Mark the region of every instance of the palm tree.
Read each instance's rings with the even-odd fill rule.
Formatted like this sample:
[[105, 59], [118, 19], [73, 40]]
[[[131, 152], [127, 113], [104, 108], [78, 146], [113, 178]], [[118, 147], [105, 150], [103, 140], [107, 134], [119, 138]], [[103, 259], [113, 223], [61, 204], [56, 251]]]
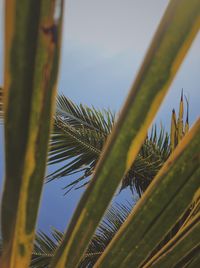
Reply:
[[[65, 187], [67, 193], [73, 188], [77, 189], [88, 184], [97, 163], [106, 141], [112, 130], [116, 117], [110, 110], [98, 110], [93, 107], [91, 108], [85, 105], [77, 105], [63, 95], [57, 96], [57, 107], [54, 120], [54, 127], [51, 136], [48, 164], [51, 165], [62, 162], [63, 166], [47, 176], [47, 182], [77, 173], [81, 175]], [[144, 192], [163, 164], [167, 159], [170, 153], [170, 147], [173, 147], [170, 143], [169, 134], [165, 132], [162, 126], [158, 135], [156, 125], [147, 136], [136, 159], [136, 160], [122, 180], [121, 190], [129, 186], [132, 192], [136, 191], [139, 196]], [[3, 91], [0, 87], [0, 110], [2, 118], [2, 101]], [[183, 121], [183, 113], [179, 115], [178, 121]], [[182, 92], [180, 107], [183, 105], [183, 94]], [[171, 119], [174, 120], [175, 110]], [[185, 127], [188, 123], [188, 119], [186, 119]], [[183, 136], [187, 130], [182, 132]], [[177, 124], [175, 120], [173, 124]], [[177, 131], [176, 129], [175, 136]]]
[[[62, 162], [64, 165], [47, 176], [47, 182], [77, 173], [81, 175], [63, 189], [67, 190], [65, 194], [74, 188], [76, 189], [87, 185], [90, 181], [91, 176], [94, 170], [107, 139], [111, 132], [117, 116], [109, 110], [98, 110], [94, 107], [90, 108], [84, 104], [77, 105], [63, 95], [57, 97], [57, 106], [54, 123], [54, 128], [51, 135], [49, 155], [48, 161], [50, 165], [56, 164]], [[162, 127], [158, 132], [156, 125], [151, 129], [149, 136], [148, 133], [135, 161], [123, 178], [121, 185], [121, 191], [128, 186], [132, 192], [136, 191], [139, 196], [141, 196], [164, 163], [183, 137], [188, 131], [189, 127], [188, 116], [188, 102], [186, 97], [186, 102], [187, 106], [185, 123], [183, 123], [184, 104], [183, 99], [183, 89], [182, 91], [178, 116], [177, 120], [175, 110], [172, 111], [170, 135]]]
[[[73, 188], [77, 189], [90, 183], [90, 178], [106, 141], [112, 130], [115, 120], [115, 115], [109, 110], [99, 110], [81, 104], [77, 105], [63, 95], [57, 96], [57, 107], [55, 115], [54, 126], [51, 136], [50, 142], [49, 161], [50, 165], [62, 162], [66, 163], [62, 167], [47, 176], [47, 182], [77, 173], [82, 174], [79, 178], [67, 185], [64, 189], [69, 189], [65, 194]], [[185, 124], [183, 123], [184, 105], [182, 90], [178, 116], [176, 120], [176, 113], [173, 108], [171, 119], [171, 129], [169, 134], [165, 132], [162, 126], [158, 136], [156, 124], [147, 136], [136, 159], [136, 160], [122, 180], [120, 191], [128, 187], [131, 189], [133, 196], [136, 192], [140, 197], [149, 185], [171, 153], [175, 148], [189, 129], [188, 101], [186, 100], [187, 107]], [[130, 213], [135, 204], [135, 202], [123, 204], [113, 204], [108, 210], [91, 240], [87, 250], [79, 266], [81, 268], [88, 267], [92, 267], [104, 251], [110, 242]], [[51, 236], [47, 235], [43, 231], [39, 231], [36, 237], [34, 249], [32, 255], [31, 268], [38, 268], [49, 267], [50, 262], [63, 239], [63, 233], [53, 227]], [[180, 220], [166, 236], [155, 250], [152, 255], [156, 254], [161, 248], [175, 236], [191, 215], [194, 217], [198, 211], [200, 205], [197, 201], [197, 205], [193, 203]], [[0, 89], [0, 96], [3, 95], [2, 89]], [[80, 182], [81, 186], [77, 186]]]
[[[117, 204], [110, 207], [99, 226], [95, 234], [89, 244], [87, 251], [84, 256], [80, 263], [79, 268], [92, 267], [103, 252], [109, 243], [121, 226], [127, 217], [129, 215], [133, 205], [133, 203], [127, 203], [123, 205]], [[59, 231], [54, 228], [52, 228], [51, 236], [49, 236], [43, 232], [39, 231], [36, 237], [35, 245], [32, 256], [31, 268], [40, 268], [45, 267], [45, 268], [49, 267], [49, 265], [63, 239], [63, 233]]]
[[[77, 173], [81, 175], [79, 177], [65, 187], [66, 193], [70, 191], [73, 188], [77, 189], [88, 184], [97, 163], [106, 141], [112, 130], [114, 124], [116, 120], [116, 116], [109, 110], [102, 110], [102, 111], [81, 104], [77, 105], [63, 95], [57, 97], [57, 107], [54, 124], [54, 128], [51, 137], [49, 157], [49, 164], [52, 165], [63, 161], [63, 166], [47, 176], [47, 182]], [[132, 191], [136, 190], [140, 197], [151, 181], [168, 157], [170, 152], [169, 136], [162, 127], [159, 134], [155, 126], [151, 131], [150, 135], [146, 138], [134, 163], [123, 179], [121, 186], [121, 190], [129, 186]]]
[[[106, 140], [111, 132], [113, 125], [115, 121], [115, 117], [110, 110], [99, 110], [82, 105], [77, 105], [63, 95], [57, 97], [57, 107], [55, 117], [53, 133], [51, 137], [49, 157], [49, 164], [55, 164], [59, 162], [68, 162], [59, 169], [47, 176], [47, 182], [77, 173], [83, 173], [79, 178], [67, 185], [64, 189], [71, 188], [65, 194], [73, 188], [77, 189], [91, 183], [88, 177], [92, 174], [102, 149]], [[156, 124], [152, 129], [149, 136], [145, 140], [137, 157], [136, 160], [122, 180], [120, 191], [129, 186], [134, 196], [137, 193], [140, 197], [146, 189], [169, 156], [189, 129], [188, 102], [186, 98], [187, 107], [185, 124], [183, 124], [184, 104], [182, 91], [179, 109], [179, 115], [177, 119], [175, 110], [173, 108], [171, 119], [171, 127], [170, 136], [162, 127], [158, 136], [157, 131]], [[87, 250], [78, 268], [92, 267], [104, 251], [110, 242], [130, 213], [135, 203], [119, 204], [115, 203], [111, 205], [104, 217], [90, 242]], [[48, 267], [56, 251], [63, 239], [63, 233], [52, 227], [52, 232], [51, 237], [41, 231], [37, 234], [34, 251], [33, 251], [31, 267], [36, 268]], [[191, 214], [191, 212], [195, 206], [193, 203], [180, 220], [166, 236], [152, 254], [156, 254], [167, 242], [174, 237]], [[177, 137], [181, 133], [180, 139]], [[82, 186], [77, 186], [80, 182]]]
[[[108, 245], [119, 230], [122, 225], [129, 215], [135, 204], [126, 202], [126, 204], [119, 204], [115, 203], [109, 208], [91, 240], [88, 246], [87, 250], [82, 259], [78, 267], [80, 268], [93, 267], [99, 258], [103, 253]], [[38, 232], [36, 238], [32, 255], [31, 268], [48, 268], [51, 262], [51, 261], [63, 240], [64, 233], [52, 227], [51, 236], [48, 235], [41, 231]], [[200, 208], [200, 199], [195, 203], [193, 203], [179, 221], [162, 240], [152, 253], [147, 262], [163, 248], [169, 242], [178, 234], [181, 233], [181, 229], [186, 225], [188, 221], [195, 217], [197, 215]], [[182, 265], [186, 264], [188, 260], [191, 261], [192, 257], [195, 256], [199, 249], [199, 247], [194, 248], [187, 260], [182, 261]]]
[[[77, 173], [84, 173], [79, 177], [65, 187], [65, 189], [70, 188], [65, 194], [75, 187], [75, 189], [87, 185], [90, 181], [89, 177], [91, 176], [103, 148], [104, 144], [112, 130], [115, 120], [115, 115], [109, 110], [100, 110], [81, 105], [77, 105], [63, 95], [57, 97], [57, 106], [54, 123], [54, 127], [51, 135], [49, 157], [49, 164], [55, 164], [59, 162], [67, 162], [64, 166], [47, 176], [47, 182]], [[172, 111], [170, 136], [162, 127], [158, 136], [156, 125], [152, 128], [149, 137], [148, 134], [134, 163], [123, 179], [120, 190], [129, 187], [134, 195], [135, 191], [140, 197], [146, 189], [169, 156], [189, 129], [188, 110], [188, 102], [186, 98], [187, 107], [185, 124], [183, 124], [184, 105], [183, 100], [183, 91], [182, 91], [179, 109], [179, 115], [177, 119], [175, 110]], [[90, 242], [87, 250], [79, 266], [81, 268], [88, 267], [92, 267], [104, 251], [110, 242], [130, 213], [134, 205], [134, 202], [125, 204], [113, 204], [108, 210]], [[38, 268], [48, 267], [56, 251], [63, 239], [63, 233], [53, 227], [51, 237], [40, 230], [36, 236], [35, 245], [32, 255], [31, 268]], [[153, 254], [154, 254], [168, 242], [178, 232], [190, 215], [194, 204], [190, 208], [162, 241]], [[82, 186], [77, 186], [80, 182]], [[2, 97], [2, 88], [0, 91]], [[181, 134], [180, 138], [177, 136]]]
[[[6, 1], [4, 87], [5, 91], [4, 118], [6, 163], [5, 168], [5, 182], [1, 209], [3, 246], [0, 261], [1, 268], [28, 268], [31, 259], [36, 262], [36, 256], [46, 258], [50, 256], [38, 256], [47, 246], [51, 249], [58, 247], [54, 252], [49, 266], [59, 268], [84, 266], [89, 256], [98, 256], [96, 260], [90, 258], [95, 264], [87, 264], [103, 268], [112, 267], [174, 267], [198, 267], [199, 259], [199, 239], [200, 223], [199, 206], [200, 123], [199, 119], [182, 139], [183, 133], [188, 131], [188, 123], [184, 127], [181, 115], [183, 111], [181, 104], [178, 121], [173, 112], [170, 142], [170, 152], [174, 150], [169, 156], [158, 172], [152, 180], [153, 175], [146, 176], [152, 181], [148, 187], [144, 183], [138, 184], [140, 167], [135, 160], [146, 162], [140, 168], [148, 166], [148, 157], [141, 150], [142, 146], [147, 151], [148, 146], [163, 148], [163, 143], [159, 144], [159, 139], [164, 141], [166, 137], [154, 130], [148, 139], [147, 131], [174, 77], [199, 29], [200, 2], [196, 0], [174, 0], [170, 2], [156, 33], [124, 106], [108, 137], [104, 133], [109, 131], [109, 121], [101, 120], [100, 132], [95, 132], [97, 125], [91, 127], [91, 112], [87, 121], [87, 128], [74, 118], [60, 114], [51, 142], [50, 163], [55, 155], [58, 161], [69, 160], [66, 175], [76, 172], [83, 172], [80, 176], [81, 185], [90, 181], [82, 197], [65, 234], [53, 230], [54, 246], [43, 232], [38, 234], [34, 252], [33, 245], [35, 234], [35, 226], [45, 171], [50, 130], [53, 114], [61, 33], [63, 1], [22, 1], [19, 6], [16, 0]], [[112, 224], [108, 227], [110, 216], [106, 216], [104, 226], [101, 220], [119, 186], [121, 179], [128, 177], [127, 183], [142, 196], [132, 211], [121, 220], [116, 234]], [[67, 147], [68, 157], [57, 137], [66, 135], [73, 144], [76, 136], [76, 143], [83, 135], [85, 144], [79, 143], [79, 148]], [[98, 162], [88, 154], [89, 147], [82, 149], [86, 144], [101, 152]], [[80, 151], [88, 152], [85, 156], [84, 161]], [[113, 218], [112, 207], [107, 213]], [[71, 119], [72, 128], [66, 122]], [[88, 180], [81, 180], [81, 176], [86, 176]], [[155, 161], [153, 157], [154, 170], [156, 174]], [[59, 174], [59, 170], [48, 179]], [[117, 221], [115, 207], [114, 222]], [[123, 214], [121, 207], [118, 218]], [[181, 222], [181, 228], [176, 226]], [[62, 131], [67, 128], [67, 133]], [[156, 156], [155, 150], [151, 149]]]
[[[47, 176], [47, 182], [74, 174], [80, 172], [81, 176], [65, 187], [67, 193], [73, 188], [75, 188], [87, 185], [94, 170], [96, 164], [103, 149], [105, 143], [112, 130], [116, 117], [110, 110], [98, 110], [93, 107], [91, 108], [81, 104], [77, 105], [63, 95], [57, 97], [57, 106], [54, 123], [53, 131], [51, 135], [49, 156], [48, 163], [51, 165], [63, 162], [63, 166]], [[133, 193], [135, 189], [140, 197], [151, 181], [170, 154], [170, 145], [168, 132], [167, 134], [162, 127], [158, 136], [156, 125], [151, 131], [150, 136], [146, 138], [142, 147], [133, 165], [124, 177], [121, 187], [121, 190], [129, 186]], [[3, 118], [3, 91], [0, 87], [0, 118]], [[83, 182], [83, 185], [78, 185]]]

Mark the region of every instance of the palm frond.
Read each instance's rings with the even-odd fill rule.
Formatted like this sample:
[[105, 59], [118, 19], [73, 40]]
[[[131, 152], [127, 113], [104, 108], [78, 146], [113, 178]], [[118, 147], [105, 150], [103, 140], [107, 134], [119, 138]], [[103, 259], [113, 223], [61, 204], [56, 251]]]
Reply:
[[[115, 119], [115, 114], [108, 110], [98, 110], [93, 107], [91, 108], [85, 105], [77, 105], [63, 95], [57, 96], [57, 106], [54, 124], [54, 129], [51, 136], [49, 157], [48, 161], [49, 165], [52, 165], [64, 162], [66, 163], [47, 176], [47, 182], [65, 177], [73, 174], [78, 173], [78, 177], [64, 187], [66, 195], [71, 189], [77, 189], [88, 184], [107, 138], [111, 132]], [[172, 121], [170, 138], [161, 125], [159, 134], [155, 125], [152, 129], [149, 137], [147, 137], [133, 165], [124, 177], [122, 181], [121, 190], [129, 187], [133, 193], [134, 189], [141, 196], [164, 163], [170, 154], [178, 144], [178, 135], [182, 137], [189, 130], [188, 113], [188, 101], [186, 97], [187, 109], [187, 113], [184, 131], [182, 126], [183, 118], [184, 106], [183, 99], [183, 91], [181, 95], [178, 120], [174, 109], [172, 113]], [[2, 115], [2, 97], [3, 93], [1, 87], [0, 92], [0, 115]]]
[[[111, 132], [115, 119], [115, 115], [109, 110], [97, 110], [93, 107], [91, 108], [81, 105], [77, 105], [63, 95], [60, 95], [57, 100], [57, 109], [55, 117], [54, 129], [51, 137], [49, 157], [49, 163], [50, 165], [59, 163], [64, 161], [65, 164], [49, 175], [47, 177], [47, 181], [57, 179], [77, 173], [79, 174], [78, 178], [74, 180], [65, 187], [64, 188], [66, 193], [74, 188], [76, 189], [88, 184], [90, 180], [90, 176], [93, 172], [107, 138]], [[136, 190], [140, 196], [145, 190], [162, 165], [169, 155], [169, 137], [162, 127], [159, 136], [156, 127], [152, 128], [150, 136], [146, 139], [134, 164], [123, 180], [121, 190], [129, 186], [132, 191]]]
[[[127, 202], [126, 204], [120, 204], [116, 203], [111, 206], [107, 211], [103, 219], [97, 229], [93, 237], [90, 242], [85, 254], [80, 263], [79, 268], [93, 267], [112, 239], [118, 231], [129, 215], [134, 205], [134, 202], [130, 203]], [[61, 243], [63, 239], [64, 234], [53, 227], [50, 236], [41, 231], [37, 234], [35, 242], [34, 250], [32, 256], [31, 268], [48, 268], [51, 261], [57, 249]], [[180, 219], [163, 239], [147, 259], [145, 263], [149, 261], [154, 256], [164, 248], [167, 243], [173, 240], [177, 233], [181, 232], [182, 228], [186, 225], [196, 216], [199, 211], [200, 205], [199, 207], [200, 201], [199, 197], [193, 201], [193, 202]], [[188, 261], [192, 259], [193, 255], [188, 256]]]
[[57, 103], [57, 111], [55, 117], [54, 129], [51, 136], [49, 158], [49, 163], [50, 165], [65, 161], [65, 165], [58, 169], [54, 172], [47, 176], [47, 181], [49, 181], [73, 174], [81, 172], [81, 176], [71, 184], [67, 185], [66, 189], [74, 186], [79, 182], [91, 175], [101, 153], [102, 149], [114, 123], [114, 115], [108, 110], [99, 111], [93, 107], [92, 109], [86, 106], [80, 105], [76, 105], [64, 96], [59, 96]]
[[[104, 217], [90, 242], [87, 250], [84, 256], [79, 265], [79, 268], [93, 267], [96, 262], [101, 255], [104, 251], [112, 239], [118, 231], [129, 215], [135, 204], [134, 202], [127, 202], [124, 204], [113, 203], [107, 211]], [[36, 236], [34, 246], [30, 268], [48, 268], [51, 261], [57, 249], [61, 243], [63, 239], [64, 233], [60, 231], [55, 228], [52, 228], [51, 235], [47, 235], [44, 231], [39, 231]], [[161, 242], [149, 256], [145, 263], [149, 261], [154, 256], [163, 249], [168, 242], [172, 241], [176, 234], [180, 232], [197, 214], [200, 210], [200, 200], [199, 195], [193, 201], [190, 207], [186, 211], [180, 219], [171, 230], [163, 239]], [[190, 261], [193, 257], [194, 254], [190, 254], [186, 259]], [[0, 257], [1, 255], [2, 247], [2, 242], [0, 239]]]
[[155, 125], [151, 131], [150, 138], [147, 137], [135, 161], [125, 176], [122, 181], [121, 190], [129, 187], [133, 193], [134, 190], [141, 196], [153, 179], [162, 166], [169, 156], [170, 152], [169, 140], [169, 136], [167, 132], [165, 132], [162, 126], [159, 135]]
[[[125, 220], [128, 216], [134, 204], [128, 203], [126, 205], [116, 204], [110, 207], [106, 213], [95, 234], [92, 239], [84, 256], [78, 268], [92, 267], [102, 253], [110, 242]], [[48, 268], [52, 258], [54, 255], [56, 250], [62, 241], [64, 234], [56, 229], [52, 227], [51, 237], [43, 232], [42, 231], [38, 232], [35, 242], [34, 249], [32, 256], [31, 268]]]
[[54, 228], [52, 228], [51, 235], [53, 237], [51, 237], [43, 232], [41, 231], [38, 232], [36, 236], [33, 253], [32, 254], [32, 258], [30, 268], [44, 268], [48, 267], [52, 257], [53, 257], [58, 246], [61, 242], [62, 241], [63, 233]]
[[61, 116], [65, 122], [77, 129], [79, 129], [83, 127], [83, 126], [90, 129], [98, 132], [107, 137], [110, 133], [114, 123], [115, 115], [109, 110], [98, 110], [94, 108], [95, 107], [89, 108], [88, 106], [80, 104], [81, 105], [77, 105], [63, 95], [59, 95], [57, 98], [57, 106], [56, 115]]
[[[111, 132], [115, 119], [115, 114], [108, 110], [98, 110], [93, 107], [91, 108], [85, 105], [77, 105], [63, 95], [57, 96], [57, 106], [54, 124], [54, 129], [51, 136], [49, 157], [48, 161], [49, 165], [57, 164], [61, 162], [65, 162], [65, 164], [47, 176], [47, 182], [65, 177], [73, 174], [78, 173], [79, 177], [64, 187], [66, 195], [71, 189], [77, 189], [88, 184], [107, 138]], [[170, 138], [161, 125], [159, 134], [156, 126], [152, 127], [151, 133], [146, 139], [133, 165], [124, 177], [122, 181], [121, 190], [129, 187], [133, 193], [134, 189], [141, 196], [164, 163], [170, 154], [178, 144], [178, 132], [180, 137], [180, 135], [183, 117], [184, 106], [183, 101], [183, 93], [182, 91], [180, 103], [179, 116], [177, 120], [174, 109], [172, 113], [172, 121]], [[189, 130], [188, 113], [188, 101], [186, 97], [187, 109], [187, 114], [184, 129], [182, 136]], [[2, 115], [2, 88], [0, 88], [0, 115]], [[181, 125], [178, 129], [178, 124]]]

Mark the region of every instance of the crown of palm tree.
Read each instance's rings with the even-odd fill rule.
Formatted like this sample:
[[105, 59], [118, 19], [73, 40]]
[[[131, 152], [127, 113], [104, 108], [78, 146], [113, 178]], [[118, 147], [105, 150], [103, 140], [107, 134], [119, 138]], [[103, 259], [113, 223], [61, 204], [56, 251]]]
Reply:
[[[46, 181], [48, 182], [75, 174], [79, 175], [68, 184], [64, 187], [66, 195], [71, 189], [77, 189], [88, 184], [104, 146], [116, 120], [116, 115], [108, 109], [98, 110], [92, 106], [91, 108], [83, 104], [78, 105], [74, 103], [62, 94], [57, 97], [57, 107], [55, 115], [54, 126], [51, 136], [48, 164], [53, 165], [60, 163], [64, 164], [46, 177]], [[121, 185], [121, 190], [129, 187], [132, 192], [136, 191], [140, 197], [169, 156], [171, 151], [175, 148], [189, 128], [188, 110], [188, 101], [186, 98], [187, 110], [185, 126], [183, 122], [184, 105], [183, 100], [183, 91], [182, 91], [179, 109], [179, 115], [177, 120], [175, 110], [172, 111], [170, 136], [161, 126], [160, 131], [157, 130], [156, 125], [152, 127], [149, 137], [148, 134], [138, 154], [134, 163], [129, 170], [124, 176]], [[0, 87], [0, 117], [3, 117], [3, 91]]]
[[[54, 127], [51, 137], [49, 155], [49, 165], [57, 164], [63, 161], [63, 165], [47, 176], [47, 182], [74, 174], [78, 174], [75, 179], [64, 187], [66, 195], [72, 188], [76, 189], [88, 184], [97, 162], [102, 152], [103, 148], [115, 122], [116, 115], [109, 110], [98, 110], [93, 107], [89, 108], [88, 106], [82, 104], [78, 105], [73, 102], [63, 95], [57, 97], [57, 108], [55, 116]], [[172, 113], [172, 123], [170, 135], [161, 127], [159, 132], [155, 125], [147, 136], [134, 163], [131, 167], [129, 171], [125, 174], [121, 184], [121, 190], [129, 186], [133, 193], [135, 189], [140, 197], [157, 173], [183, 136], [188, 130], [188, 107], [186, 122], [184, 128], [183, 119], [183, 93], [182, 91], [178, 118], [176, 122], [175, 110]]]

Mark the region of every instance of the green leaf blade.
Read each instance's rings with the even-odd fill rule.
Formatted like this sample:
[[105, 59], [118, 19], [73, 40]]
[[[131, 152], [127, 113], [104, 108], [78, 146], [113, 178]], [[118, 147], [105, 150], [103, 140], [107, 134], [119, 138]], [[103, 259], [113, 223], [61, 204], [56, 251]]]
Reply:
[[[48, 145], [48, 141], [52, 119], [56, 89], [60, 42], [60, 38], [62, 14], [62, 0], [56, 7], [56, 3], [50, 0], [46, 1], [21, 1], [20, 4], [14, 0], [6, 1], [5, 34], [5, 49], [4, 101], [5, 123], [6, 172], [5, 179], [2, 203], [2, 229], [3, 243], [2, 268], [23, 268], [28, 267], [32, 251], [32, 244], [34, 237], [34, 232], [45, 170]], [[55, 18], [55, 8], [60, 10], [59, 17]], [[55, 37], [55, 31], [58, 31]]]
[[200, 132], [200, 118], [188, 134], [183, 138], [182, 142], [170, 157], [154, 179], [152, 183], [134, 209], [126, 221], [104, 253], [97, 262], [96, 267], [108, 267], [116, 267], [119, 263], [121, 267], [129, 267], [134, 264], [135, 267], [140, 267], [151, 252], [161, 240], [165, 234], [169, 231], [191, 203], [194, 195], [199, 186], [199, 179], [200, 171], [199, 167], [200, 161], [200, 142], [199, 138]]
[[[124, 174], [130, 167], [135, 159], [140, 148], [146, 136], [147, 130], [163, 99], [171, 82], [175, 75], [199, 28], [200, 2], [196, 0], [191, 1], [187, 0], [182, 1], [178, 0], [173, 0], [170, 4], [160, 25], [140, 71], [132, 88], [118, 122], [115, 126], [113, 131], [97, 166], [92, 182], [83, 196], [74, 215], [61, 246], [52, 262], [51, 267], [63, 268], [66, 267], [76, 267], [80, 261], [94, 232], [106, 209]], [[79, 248], [77, 251], [77, 244]]]
[[190, 253], [191, 249], [196, 249], [191, 251], [195, 251], [194, 255], [198, 254], [199, 251], [200, 253], [200, 247], [198, 251], [199, 244], [200, 222], [200, 213], [194, 217], [188, 226], [182, 230], [180, 230], [176, 236], [163, 248], [163, 252], [159, 252], [157, 253], [162, 255], [154, 262], [148, 263], [144, 266], [144, 268], [151, 267], [157, 268], [161, 267], [166, 268], [171, 267], [175, 264], [175, 267], [179, 267], [183, 266], [184, 262], [185, 262], [184, 257], [188, 255], [188, 251]]

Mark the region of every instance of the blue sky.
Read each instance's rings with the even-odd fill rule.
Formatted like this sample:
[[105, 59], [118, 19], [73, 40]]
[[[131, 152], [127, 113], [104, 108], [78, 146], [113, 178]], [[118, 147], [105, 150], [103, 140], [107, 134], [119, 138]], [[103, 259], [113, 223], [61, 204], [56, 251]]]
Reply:
[[[149, 1], [141, 0], [68, 0], [66, 2], [65, 9], [63, 33], [63, 40], [58, 90], [68, 96], [75, 102], [80, 102], [100, 108], [109, 108], [117, 112], [121, 107], [140, 66], [144, 56], [166, 6], [169, 1], [165, 0], [153, 0]], [[200, 93], [200, 55], [199, 51], [200, 43], [200, 35], [199, 33], [186, 58], [170, 88], [169, 92], [156, 118], [156, 123], [162, 121], [167, 129], [170, 122], [170, 115], [172, 108], [178, 108], [181, 89], [183, 88], [186, 95], [189, 96], [190, 108], [190, 122], [193, 123], [200, 113], [199, 105]], [[58, 182], [49, 184], [44, 187], [42, 203], [38, 224], [39, 228], [46, 229], [50, 226], [54, 226], [60, 229], [64, 229], [71, 216], [83, 190], [75, 191], [64, 197], [61, 187], [65, 185], [65, 180]], [[3, 83], [2, 72], [3, 74], [3, 15], [2, 0], [0, 0], [0, 45], [0, 84]], [[3, 176], [3, 146], [2, 127], [0, 127], [0, 181]], [[123, 198], [127, 197], [125, 192]]]

